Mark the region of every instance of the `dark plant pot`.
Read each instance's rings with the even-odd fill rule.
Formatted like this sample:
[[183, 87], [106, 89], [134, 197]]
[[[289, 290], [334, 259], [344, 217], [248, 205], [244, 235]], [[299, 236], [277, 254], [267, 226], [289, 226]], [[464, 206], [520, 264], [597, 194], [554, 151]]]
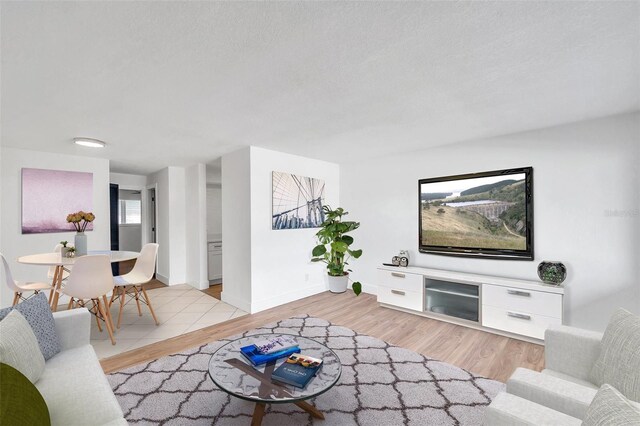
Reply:
[[542, 261], [538, 266], [537, 272], [540, 279], [545, 283], [555, 285], [560, 285], [566, 278], [566, 268], [564, 264], [560, 262]]

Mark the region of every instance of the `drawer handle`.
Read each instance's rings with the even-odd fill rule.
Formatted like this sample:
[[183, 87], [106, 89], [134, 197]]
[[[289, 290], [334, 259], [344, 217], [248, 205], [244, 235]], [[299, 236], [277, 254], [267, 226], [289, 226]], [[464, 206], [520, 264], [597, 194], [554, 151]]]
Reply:
[[399, 295], [403, 295], [404, 297], [405, 293], [404, 291], [396, 290], [391, 290], [391, 293]]
[[507, 293], [511, 295], [522, 296], [526, 297], [530, 297], [532, 293], [528, 292], [515, 290], [507, 290]]
[[405, 278], [405, 274], [394, 272], [392, 272], [391, 275], [395, 277], [401, 278]]
[[507, 312], [507, 315], [510, 317], [527, 320], [531, 320], [531, 317], [532, 316], [523, 314], [511, 312]]

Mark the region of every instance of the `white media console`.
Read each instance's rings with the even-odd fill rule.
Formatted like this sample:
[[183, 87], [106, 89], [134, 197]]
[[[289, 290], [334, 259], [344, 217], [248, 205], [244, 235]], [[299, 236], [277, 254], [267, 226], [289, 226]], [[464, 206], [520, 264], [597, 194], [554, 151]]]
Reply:
[[378, 301], [382, 306], [471, 327], [528, 341], [539, 343], [544, 339], [544, 331], [550, 324], [563, 324], [563, 287], [549, 285], [539, 282], [418, 267], [394, 267], [380, 266], [378, 270]]

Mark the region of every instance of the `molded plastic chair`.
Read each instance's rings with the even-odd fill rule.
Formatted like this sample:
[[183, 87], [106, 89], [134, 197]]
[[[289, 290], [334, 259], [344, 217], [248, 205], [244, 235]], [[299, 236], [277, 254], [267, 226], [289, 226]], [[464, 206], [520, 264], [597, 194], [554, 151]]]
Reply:
[[[104, 322], [110, 337], [112, 344], [115, 345], [115, 341], [113, 333], [113, 326], [109, 310], [109, 305], [106, 295], [113, 287], [111, 265], [109, 255], [85, 255], [77, 258], [67, 280], [66, 285], [62, 288], [61, 292], [71, 298], [69, 305], [71, 308], [75, 305], [86, 307], [96, 318], [99, 330], [102, 331], [100, 321]], [[90, 301], [91, 305], [87, 306], [88, 302], [84, 300]]]
[[[156, 325], [160, 325], [158, 321], [147, 293], [146, 292], [143, 285], [149, 282], [153, 277], [155, 271], [158, 248], [158, 244], [154, 243], [149, 243], [142, 247], [142, 249], [131, 272], [124, 275], [113, 277], [113, 283], [114, 287], [110, 305], [114, 302], [117, 297], [120, 301], [120, 305], [118, 317], [117, 328], [120, 328], [121, 320], [124, 306], [130, 301], [135, 299], [140, 317], [142, 314], [140, 306], [140, 302], [145, 303], [148, 307]], [[130, 296], [130, 300], [125, 302], [126, 296]]]
[[10, 290], [14, 292], [14, 296], [12, 306], [14, 306], [21, 300], [25, 300], [29, 299], [22, 296], [24, 292], [35, 292], [30, 297], [44, 290], [53, 290], [53, 288], [50, 284], [39, 282], [19, 282], [14, 280], [5, 257], [0, 252], [0, 255], [5, 272], [5, 281]]

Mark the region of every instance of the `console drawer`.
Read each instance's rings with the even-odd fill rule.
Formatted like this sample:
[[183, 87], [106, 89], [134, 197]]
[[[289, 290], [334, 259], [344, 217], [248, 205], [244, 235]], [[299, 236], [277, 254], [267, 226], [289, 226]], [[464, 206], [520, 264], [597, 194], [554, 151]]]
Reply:
[[391, 288], [384, 286], [378, 286], [378, 302], [396, 306], [417, 311], [423, 311], [423, 299], [422, 292], [416, 292], [405, 290], [398, 288]]
[[482, 326], [543, 340], [545, 331], [550, 325], [555, 324], [560, 325], [562, 322], [560, 318], [555, 318], [532, 313], [522, 312], [513, 308], [509, 309], [483, 305], [482, 310]]
[[412, 292], [417, 292], [421, 294], [423, 293], [424, 280], [423, 275], [404, 272], [403, 270], [399, 269], [398, 271], [378, 270], [378, 285], [399, 290], [404, 290]]
[[562, 295], [560, 294], [506, 287], [487, 284], [483, 284], [482, 289], [482, 304], [517, 312], [523, 312], [561, 319], [562, 319]]

